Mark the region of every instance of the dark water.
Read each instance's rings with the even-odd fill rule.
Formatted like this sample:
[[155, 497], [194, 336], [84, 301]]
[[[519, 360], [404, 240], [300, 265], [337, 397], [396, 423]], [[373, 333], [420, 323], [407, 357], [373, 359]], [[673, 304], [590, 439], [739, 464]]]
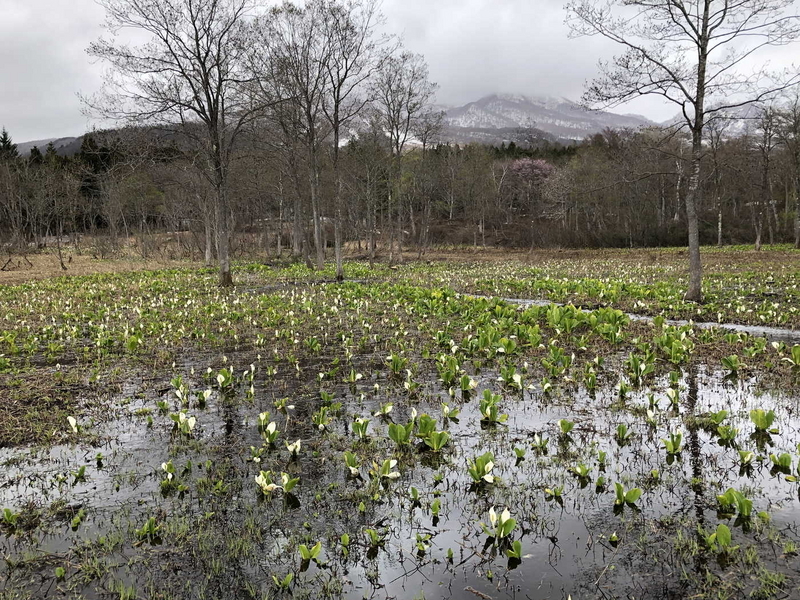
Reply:
[[[0, 450], [0, 508], [60, 507], [59, 515], [45, 514], [40, 527], [25, 535], [0, 535], [0, 555], [18, 558], [35, 554], [42, 562], [22, 569], [0, 562], [0, 591], [24, 590], [36, 597], [55, 593], [54, 566], [69, 565], [67, 583], [88, 597], [104, 597], [112, 581], [134, 586], [142, 597], [148, 588], [173, 588], [175, 597], [243, 597], [275, 590], [271, 577], [293, 572], [295, 597], [392, 598], [589, 598], [600, 597], [679, 598], [692, 589], [681, 572], [737, 577], [736, 567], [720, 566], [708, 552], [680, 553], [680, 540], [696, 540], [698, 526], [710, 531], [722, 522], [730, 524], [735, 544], [753, 548], [765, 566], [794, 576], [794, 562], [781, 556], [764, 535], [717, 513], [716, 495], [733, 486], [754, 501], [753, 514], [765, 510], [783, 539], [797, 539], [798, 487], [770, 469], [769, 453], [789, 452], [797, 472], [798, 409], [795, 391], [762, 388], [756, 379], [729, 380], [702, 370], [681, 375], [679, 407], [669, 409], [666, 374], [619, 402], [609, 372], [606, 384], [593, 396], [574, 384], [564, 384], [546, 396], [533, 376], [524, 392], [503, 391], [502, 412], [509, 414], [507, 423], [493, 427], [481, 426], [477, 395], [449, 397], [432, 373], [416, 376], [422, 387], [418, 399], [410, 399], [402, 387], [368, 371], [358, 386], [322, 384], [344, 408], [324, 433], [314, 428], [309, 415], [321, 405], [312, 367], [299, 377], [285, 372], [273, 379], [264, 377], [259, 366], [255, 397], [222, 401], [215, 392], [207, 409], [189, 409], [199, 419], [193, 440], [182, 440], [171, 431], [171, 421], [156, 409], [160, 384], [122, 410], [123, 415], [95, 428], [96, 443]], [[386, 436], [386, 424], [370, 415], [371, 445], [357, 445], [349, 427], [354, 416], [368, 416], [384, 402], [394, 402], [393, 420], [405, 424], [412, 409], [432, 415], [453, 437], [440, 459], [415, 447], [401, 454]], [[260, 466], [301, 477], [293, 499], [260, 500], [253, 480], [260, 467], [249, 460], [251, 446], [260, 446], [256, 415], [269, 409], [283, 434]], [[512, 537], [522, 542], [523, 559], [515, 566], [480, 529], [491, 507], [508, 508], [518, 525]], [[739, 429], [738, 445], [759, 455], [750, 471], [740, 471], [737, 449], [720, 446], [711, 429], [699, 426], [696, 417], [722, 409], [731, 412], [725, 423]], [[401, 477], [383, 485], [379, 500], [367, 498], [369, 463], [396, 456]], [[467, 460], [486, 452], [494, 453], [497, 484], [475, 489], [466, 471]], [[87, 556], [81, 547], [114, 538], [113, 548], [94, 551], [113, 565], [103, 575], [83, 581]], [[191, 460], [192, 471], [180, 477], [190, 490], [162, 497], [162, 463], [171, 459], [180, 471]], [[753, 408], [776, 409], [778, 434], [755, 440], [748, 413]], [[140, 542], [133, 533], [152, 515], [166, 526], [159, 546]], [[613, 482], [645, 490], [635, 506], [615, 511]], [[295, 543], [311, 544], [322, 540], [321, 564], [302, 571]], [[660, 440], [680, 428], [686, 448], [670, 465]], [[348, 478], [341, 454], [352, 447], [361, 458], [361, 479]], [[495, 371], [472, 373], [482, 389], [501, 390]], [[657, 427], [648, 427], [643, 414], [653, 393], [660, 408]], [[283, 396], [296, 406], [288, 422], [271, 404]], [[440, 402], [462, 409], [458, 420], [443, 424]], [[529, 446], [537, 433], [549, 438], [548, 454], [538, 454]], [[283, 443], [302, 439], [301, 457], [291, 461]], [[630, 442], [621, 446], [614, 437], [620, 422], [633, 431]], [[376, 529], [385, 539], [379, 548], [368, 544], [364, 529]], [[568, 441], [559, 435], [560, 418], [576, 423]], [[581, 463], [592, 469], [584, 482], [567, 470]], [[223, 480], [227, 489], [214, 493], [201, 479]], [[564, 486], [561, 502], [547, 498], [544, 489]], [[207, 386], [187, 369], [183, 375], [195, 390]], [[69, 521], [82, 508], [87, 516], [73, 532]], [[347, 557], [337, 542], [344, 532], [352, 539]], [[74, 483], [72, 473], [86, 464], [87, 481]], [[429, 505], [438, 497], [441, 503], [440, 519], [434, 519]], [[239, 372], [254, 358], [232, 356]], [[136, 411], [152, 408], [153, 427]], [[597, 464], [600, 449], [608, 454], [604, 470]], [[512, 448], [527, 448], [524, 460], [517, 460]], [[606, 478], [605, 489], [595, 487], [598, 475]], [[418, 504], [410, 496], [411, 486], [419, 490]], [[94, 457], [104, 454], [101, 468]], [[608, 540], [616, 532], [619, 545]]]

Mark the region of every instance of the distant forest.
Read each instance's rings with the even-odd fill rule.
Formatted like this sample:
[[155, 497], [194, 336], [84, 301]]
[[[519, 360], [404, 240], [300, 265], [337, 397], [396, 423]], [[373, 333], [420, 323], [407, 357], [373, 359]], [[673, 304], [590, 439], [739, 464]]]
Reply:
[[[88, 53], [116, 74], [96, 96], [85, 99], [88, 112], [118, 125], [116, 129], [84, 135], [79, 151], [63, 157], [53, 145], [20, 155], [8, 131], [0, 135], [0, 244], [10, 252], [77, 241], [88, 234], [101, 255], [133, 246], [145, 257], [157, 252], [220, 262], [221, 284], [231, 283], [229, 256], [289, 253], [321, 268], [331, 245], [336, 249], [337, 276], [341, 276], [341, 249], [401, 259], [400, 248], [421, 253], [436, 245], [524, 247], [622, 247], [686, 245], [706, 244], [800, 242], [800, 96], [776, 98], [794, 91], [791, 83], [751, 97], [771, 103], [749, 104], [748, 119], [683, 98], [683, 129], [604, 130], [576, 144], [562, 145], [531, 128], [499, 146], [449, 143], [443, 115], [433, 104], [437, 85], [429, 80], [425, 57], [404, 50], [400, 40], [381, 34], [378, 0], [312, 0], [299, 7], [290, 3], [250, 16], [246, 0], [151, 4], [103, 0], [111, 31], [131, 27], [150, 35], [151, 43], [131, 47], [111, 36], [89, 46]], [[693, 119], [684, 111], [688, 102], [705, 108]]]
[[[434, 245], [541, 247], [620, 247], [685, 245], [686, 222], [682, 199], [687, 180], [684, 165], [688, 150], [686, 138], [656, 130], [604, 131], [570, 147], [541, 140], [530, 145], [464, 146], [435, 142], [408, 146], [401, 158], [399, 216], [403, 248], [418, 251]], [[159, 251], [159, 233], [184, 232], [170, 253], [214, 259], [213, 189], [195, 167], [198, 156], [187, 139], [138, 128], [84, 135], [79, 153], [61, 157], [52, 145], [21, 158], [7, 131], [0, 138], [0, 233], [4, 249], [21, 250], [73, 239], [77, 233], [95, 236], [103, 253], [112, 253], [133, 238], [143, 256]], [[700, 206], [701, 237], [704, 244], [793, 242], [800, 161], [800, 109], [795, 105], [765, 109], [736, 136], [725, 135], [728, 124], [720, 121], [708, 140]], [[230, 202], [233, 255], [302, 253], [313, 238], [308, 183], [301, 157], [274, 143], [275, 133], [264, 127], [241, 138], [232, 164]], [[357, 132], [341, 149], [345, 242], [373, 255], [385, 247], [388, 230], [387, 211], [393, 162], [388, 137], [375, 127]], [[320, 203], [325, 246], [333, 243], [330, 165], [330, 142], [321, 154]]]

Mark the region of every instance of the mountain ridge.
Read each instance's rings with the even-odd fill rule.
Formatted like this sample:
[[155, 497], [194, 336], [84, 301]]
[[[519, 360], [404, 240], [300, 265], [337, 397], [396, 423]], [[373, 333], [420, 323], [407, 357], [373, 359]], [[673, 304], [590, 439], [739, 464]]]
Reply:
[[[657, 126], [654, 122], [642, 116], [633, 114], [621, 114], [586, 109], [579, 104], [564, 97], [542, 96], [497, 93], [488, 95], [460, 106], [438, 106], [445, 114], [444, 120], [445, 128], [441, 136], [442, 141], [461, 143], [478, 143], [498, 145], [504, 142], [529, 143], [533, 138], [549, 142], [574, 143], [608, 128], [634, 128]], [[48, 143], [52, 142], [59, 154], [68, 155], [78, 152], [83, 136], [34, 140], [17, 144], [19, 153], [26, 157], [35, 145], [43, 152]]]
[[33, 140], [16, 144], [18, 153], [22, 156], [28, 156], [33, 147], [37, 147], [43, 154], [46, 148], [49, 143], [53, 143], [57, 153], [60, 155], [71, 155], [77, 153], [80, 149], [80, 143], [82, 142], [83, 136], [68, 137], [48, 138], [37, 140]]
[[536, 96], [520, 94], [491, 94], [464, 105], [445, 108], [445, 123], [448, 130], [460, 132], [461, 137], [465, 137], [466, 130], [506, 130], [514, 128], [537, 129], [557, 139], [567, 141], [577, 141], [608, 128], [635, 128], [657, 126], [654, 122], [639, 115], [624, 115], [597, 110], [589, 110], [566, 98], [558, 98], [550, 96]]

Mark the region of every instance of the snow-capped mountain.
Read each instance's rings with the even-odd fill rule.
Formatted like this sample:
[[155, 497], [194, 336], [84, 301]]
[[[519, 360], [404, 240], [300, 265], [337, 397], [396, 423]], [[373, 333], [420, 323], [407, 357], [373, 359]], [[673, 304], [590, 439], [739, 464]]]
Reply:
[[475, 132], [476, 141], [486, 136], [488, 130], [537, 129], [556, 138], [566, 140], [579, 140], [608, 128], [635, 128], [654, 125], [651, 121], [637, 115], [623, 115], [602, 111], [591, 111], [565, 98], [539, 97], [517, 95], [495, 94], [459, 107], [450, 107], [446, 109], [445, 121], [451, 133], [463, 138], [471, 131]]

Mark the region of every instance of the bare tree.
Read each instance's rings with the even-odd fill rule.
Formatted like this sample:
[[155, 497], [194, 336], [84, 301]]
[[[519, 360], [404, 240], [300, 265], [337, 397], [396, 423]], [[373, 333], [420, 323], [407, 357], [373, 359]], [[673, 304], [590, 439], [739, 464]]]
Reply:
[[800, 93], [795, 93], [785, 107], [778, 111], [776, 116], [777, 124], [777, 132], [789, 155], [790, 163], [792, 167], [794, 224], [794, 248], [800, 248]]
[[418, 241], [418, 260], [423, 255], [429, 242], [429, 238], [433, 204], [433, 199], [436, 183], [430, 158], [430, 147], [432, 143], [438, 140], [444, 128], [445, 111], [431, 109], [425, 112], [418, 118], [414, 128], [414, 136], [422, 146], [421, 160], [417, 173], [418, 186], [422, 200], [420, 229]]
[[[774, 208], [772, 193], [772, 182], [770, 176], [772, 165], [773, 152], [778, 142], [776, 131], [776, 112], [772, 106], [758, 107], [755, 125], [755, 134], [753, 144], [758, 157], [759, 174], [758, 191], [754, 200], [751, 204], [751, 212], [755, 236], [755, 250], [760, 252], [762, 245], [762, 238], [765, 209]], [[766, 216], [770, 237], [770, 244], [774, 244], [774, 236], [769, 211]]]
[[[402, 208], [400, 204], [401, 158], [406, 144], [413, 133], [419, 118], [428, 113], [430, 103], [438, 86], [428, 80], [428, 68], [423, 56], [405, 51], [400, 54], [392, 56], [382, 64], [373, 81], [373, 92], [383, 127], [388, 134], [390, 151], [393, 161], [393, 166], [390, 177], [388, 214], [390, 219], [390, 263], [394, 257], [394, 240], [401, 237]], [[400, 240], [399, 260], [402, 260], [402, 241]], [[395, 218], [396, 232], [391, 223], [391, 218]]]
[[352, 122], [354, 118], [363, 113], [371, 98], [366, 85], [373, 74], [390, 55], [393, 50], [392, 38], [386, 35], [378, 36], [375, 29], [383, 23], [383, 18], [377, 10], [379, 0], [317, 0], [322, 6], [325, 34], [329, 41], [330, 51], [326, 65], [328, 90], [322, 106], [332, 132], [332, 165], [334, 181], [334, 211], [336, 278], [341, 281], [344, 277], [342, 261], [342, 242], [343, 216], [342, 195], [343, 187], [340, 163], [340, 148], [342, 129]]
[[376, 111], [370, 110], [366, 124], [362, 125], [356, 137], [349, 142], [345, 155], [347, 168], [346, 173], [350, 197], [356, 201], [355, 211], [357, 215], [352, 221], [360, 221], [367, 233], [367, 249], [371, 267], [376, 257], [376, 238], [379, 234], [378, 225], [379, 200], [388, 196], [385, 191], [389, 179], [388, 174], [391, 169], [391, 157], [388, 151], [387, 137], [382, 127], [382, 121]]
[[696, 302], [702, 299], [702, 273], [697, 210], [700, 189], [705, 127], [709, 120], [734, 108], [768, 98], [798, 82], [798, 73], [785, 74], [777, 79], [760, 70], [753, 72], [746, 68], [761, 49], [794, 41], [800, 33], [800, 24], [792, 0], [697, 0], [691, 3], [680, 0], [571, 0], [567, 6], [569, 24], [574, 35], [600, 35], [622, 46], [625, 50], [610, 63], [600, 63], [602, 75], [588, 87], [583, 99], [589, 104], [605, 106], [619, 105], [641, 95], [658, 95], [679, 107], [682, 124], [691, 134], [690, 172], [685, 200], [687, 216], [690, 265], [690, 282], [685, 298]]
[[[112, 37], [90, 44], [89, 55], [107, 63], [110, 68], [102, 94], [86, 101], [90, 108], [102, 117], [137, 125], [150, 125], [178, 132], [195, 142], [204, 155], [200, 170], [214, 187], [219, 284], [225, 286], [232, 284], [229, 249], [230, 245], [229, 171], [236, 140], [243, 128], [257, 112], [244, 91], [246, 80], [244, 53], [247, 47], [244, 26], [252, 11], [250, 0], [97, 0], [107, 11], [106, 27]], [[117, 38], [118, 31], [127, 28], [148, 36], [148, 42], [133, 46]]]
[[332, 50], [325, 28], [324, 2], [315, 1], [301, 8], [287, 2], [276, 8], [256, 27], [259, 37], [255, 55], [251, 62], [258, 80], [258, 96], [276, 101], [283, 98], [289, 106], [281, 106], [280, 110], [291, 118], [291, 124], [305, 148], [316, 253], [316, 268], [324, 268], [324, 248], [322, 222], [322, 196], [321, 173], [322, 145], [331, 132], [323, 111], [323, 102], [328, 91], [328, 66]]
[[714, 200], [717, 211], [717, 247], [723, 246], [723, 211], [724, 205], [722, 195], [722, 186], [723, 166], [721, 158], [721, 151], [732, 121], [723, 115], [719, 115], [719, 118], [710, 121], [707, 126], [708, 132], [708, 148], [711, 162], [712, 172], [713, 192]]

